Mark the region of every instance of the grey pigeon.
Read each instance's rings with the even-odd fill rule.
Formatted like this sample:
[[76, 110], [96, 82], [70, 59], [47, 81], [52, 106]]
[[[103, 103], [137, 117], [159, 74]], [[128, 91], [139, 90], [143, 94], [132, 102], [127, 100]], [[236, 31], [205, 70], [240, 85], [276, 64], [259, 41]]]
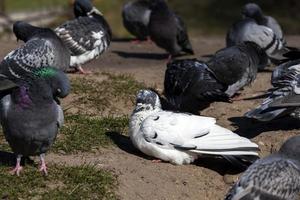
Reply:
[[276, 37], [280, 39], [283, 44], [286, 44], [286, 41], [284, 37], [283, 32], [278, 22], [273, 17], [264, 15], [261, 9], [257, 4], [253, 3], [249, 3], [245, 5], [242, 12], [243, 16], [246, 17], [254, 19], [257, 23], [257, 24], [265, 26], [271, 29], [275, 33]]
[[258, 158], [257, 150], [258, 146], [246, 138], [241, 137], [229, 130], [217, 125], [215, 118], [194, 115], [185, 113], [173, 112], [162, 110], [159, 97], [153, 90], [142, 90], [138, 92], [136, 100], [136, 106], [130, 118], [129, 132], [130, 138], [135, 147], [147, 155], [178, 165], [189, 164], [202, 155], [211, 155], [224, 157], [233, 163], [238, 165], [239, 167], [251, 163]]
[[230, 190], [226, 196], [225, 200], [287, 200], [295, 200], [299, 199], [300, 193], [300, 136], [294, 136], [289, 139], [283, 144], [278, 152], [270, 155], [262, 159], [258, 160], [253, 164], [243, 173], [239, 179]]
[[275, 63], [285, 58], [282, 55], [290, 51], [289, 48], [285, 47], [281, 39], [277, 37], [275, 33], [269, 28], [265, 26], [257, 24], [255, 20], [250, 18], [246, 18], [233, 24], [227, 33], [226, 39], [226, 43], [227, 47], [231, 46], [248, 41], [253, 42], [260, 46], [266, 53], [268, 57], [265, 58], [265, 62], [260, 64], [259, 69], [263, 69], [268, 63], [270, 58]]
[[172, 57], [179, 56], [183, 52], [190, 54], [194, 54], [191, 44], [189, 40], [186, 27], [181, 17], [174, 13], [168, 6], [165, 0], [153, 0], [151, 4], [151, 12], [149, 26], [149, 31], [151, 39], [160, 47], [166, 50]]
[[123, 24], [126, 29], [139, 40], [146, 40], [149, 36], [148, 24], [149, 25], [151, 11], [150, 6], [150, 0], [137, 0], [135, 1], [131, 1], [127, 3], [123, 6], [122, 13]]
[[13, 51], [7, 55], [1, 65], [5, 64], [14, 66], [13, 65], [17, 64], [19, 68], [21, 68], [26, 71], [31, 71], [37, 67], [48, 66], [54, 66], [64, 71], [68, 70], [70, 63], [70, 54], [68, 50], [60, 39], [55, 33], [54, 31], [48, 28], [42, 28], [34, 26], [22, 21], [14, 22], [13, 31], [17, 38], [25, 42], [25, 44], [19, 48]]
[[86, 63], [96, 58], [106, 51], [109, 47], [112, 35], [111, 30], [107, 22], [100, 11], [95, 8], [89, 0], [76, 0], [74, 4], [74, 11], [76, 18], [72, 20], [68, 21], [64, 23], [60, 26], [55, 29], [56, 34], [60, 37], [68, 48], [71, 54], [70, 66], [82, 73], [87, 73], [82, 69], [81, 65]]
[[45, 161], [45, 154], [49, 149], [55, 140], [59, 127], [61, 127], [63, 123], [63, 113], [61, 108], [54, 99], [58, 97], [63, 98], [68, 95], [70, 88], [70, 84], [66, 75], [61, 71], [57, 69], [49, 67], [41, 67], [29, 72], [24, 72], [18, 77], [11, 75], [13, 74], [3, 72], [1, 75], [2, 79], [11, 81], [17, 85], [17, 87], [13, 86], [11, 90], [6, 89], [4, 93], [2, 89], [0, 93], [2, 97], [0, 104], [0, 119], [4, 132], [5, 137], [13, 151], [17, 156], [16, 166], [13, 170], [12, 173], [19, 175], [22, 168], [20, 162], [22, 156], [34, 156], [39, 155], [41, 162], [40, 170], [46, 174], [47, 174], [47, 167]]
[[274, 87], [270, 89], [268, 93], [268, 97], [264, 100], [260, 106], [246, 113], [245, 116], [249, 118], [253, 118], [262, 121], [269, 121], [281, 117], [285, 116], [290, 115], [296, 118], [300, 118], [300, 109], [299, 111], [300, 103], [300, 59], [298, 60], [290, 61], [279, 66], [275, 69], [272, 75], [272, 84]]
[[236, 93], [245, 86], [253, 82], [256, 77], [257, 69], [260, 60], [264, 58], [264, 51], [255, 44], [250, 42], [234, 46], [220, 50], [206, 63], [194, 59], [192, 60], [179, 60], [168, 63], [165, 75], [164, 87], [165, 87], [164, 93], [170, 105], [166, 104], [172, 109], [193, 113], [195, 114], [200, 110], [208, 106], [211, 102], [218, 101], [222, 101], [229, 102]]
[[257, 23], [257, 24], [265, 26], [271, 29], [275, 33], [276, 37], [280, 39], [283, 43], [283, 44], [287, 44], [286, 43], [281, 26], [279, 24], [273, 17], [264, 15], [261, 9], [257, 4], [253, 3], [249, 3], [245, 5], [242, 11], [242, 13], [245, 18], [250, 18], [254, 19]]

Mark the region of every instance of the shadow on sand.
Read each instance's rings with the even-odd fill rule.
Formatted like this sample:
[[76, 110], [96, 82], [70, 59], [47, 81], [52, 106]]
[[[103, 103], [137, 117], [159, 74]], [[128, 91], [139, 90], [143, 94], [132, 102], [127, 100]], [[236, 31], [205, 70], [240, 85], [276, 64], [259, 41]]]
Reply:
[[[215, 171], [221, 175], [230, 174], [236, 174], [240, 173], [246, 169], [238, 167], [237, 167], [221, 157], [211, 156], [207, 156], [203, 155], [198, 158], [194, 163], [196, 166], [207, 168], [212, 170]], [[114, 143], [122, 150], [130, 154], [149, 160], [155, 160], [155, 158], [146, 155], [141, 152], [133, 146], [128, 136], [125, 136], [120, 134], [116, 132], [109, 132], [105, 134], [111, 138]]]
[[141, 59], [158, 60], [167, 60], [169, 55], [166, 53], [135, 53], [131, 52], [115, 51], [111, 51], [114, 53], [118, 55], [123, 58], [134, 58]]
[[299, 120], [296, 119], [291, 117], [286, 117], [278, 119], [268, 122], [262, 122], [244, 117], [232, 117], [234, 118], [229, 118], [229, 121], [231, 121], [233, 126], [237, 126], [238, 127], [234, 132], [244, 137], [250, 138], [250, 139], [255, 137], [264, 132], [273, 131], [283, 130], [288, 130], [299, 129], [300, 125]]

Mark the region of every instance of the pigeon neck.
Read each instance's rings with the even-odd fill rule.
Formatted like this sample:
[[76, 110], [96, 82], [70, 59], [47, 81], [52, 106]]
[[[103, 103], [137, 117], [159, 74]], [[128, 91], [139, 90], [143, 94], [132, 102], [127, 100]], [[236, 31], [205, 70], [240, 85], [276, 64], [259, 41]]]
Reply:
[[27, 108], [31, 106], [32, 105], [32, 101], [29, 95], [29, 91], [28, 87], [24, 86], [22, 86], [17, 90], [16, 91], [16, 92], [12, 94], [13, 99], [15, 99], [16, 103], [19, 107], [25, 109], [23, 108]]
[[250, 43], [246, 43], [246, 47], [248, 52], [249, 52], [251, 56], [249, 57], [253, 60], [251, 61], [256, 64], [257, 65], [258, 65], [265, 62], [265, 60], [267, 56], [264, 50], [257, 45], [258, 44], [252, 43], [248, 42]]

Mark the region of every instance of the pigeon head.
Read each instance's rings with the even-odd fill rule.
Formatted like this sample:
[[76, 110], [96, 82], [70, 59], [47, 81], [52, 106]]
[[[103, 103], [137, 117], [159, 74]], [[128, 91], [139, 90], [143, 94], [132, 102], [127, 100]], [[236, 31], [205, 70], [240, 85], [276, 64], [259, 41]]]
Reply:
[[148, 111], [152, 111], [156, 109], [160, 109], [161, 107], [160, 99], [157, 93], [151, 90], [140, 90], [137, 95], [136, 100], [136, 107], [135, 112], [143, 111], [147, 110]]
[[284, 143], [281, 147], [279, 151], [279, 153], [291, 159], [293, 159], [299, 162], [300, 165], [300, 136], [295, 136], [290, 138], [286, 141]]
[[64, 72], [55, 68], [49, 67], [43, 67], [45, 68], [40, 68], [35, 71], [34, 72], [35, 77], [36, 77], [39, 79], [47, 80], [45, 81], [50, 85], [53, 96], [55, 98], [57, 97], [62, 98], [66, 97], [69, 94], [70, 90], [70, 83], [68, 78]]
[[13, 31], [17, 39], [17, 40], [21, 40], [25, 42], [27, 42], [35, 32], [37, 27], [35, 27], [25, 22], [21, 21], [18, 21], [13, 24]]
[[150, 3], [150, 8], [153, 9], [158, 10], [162, 9], [166, 9], [168, 8], [166, 0], [152, 0]]
[[80, 17], [88, 16], [94, 13], [100, 15], [102, 15], [102, 13], [94, 7], [93, 6], [91, 2], [91, 0], [75, 0], [74, 5], [74, 13], [76, 17]]
[[251, 18], [257, 20], [255, 21], [259, 21], [263, 18], [263, 14], [261, 9], [257, 4], [253, 3], [249, 3], [245, 5], [242, 11], [242, 13], [243, 17], [247, 18]]

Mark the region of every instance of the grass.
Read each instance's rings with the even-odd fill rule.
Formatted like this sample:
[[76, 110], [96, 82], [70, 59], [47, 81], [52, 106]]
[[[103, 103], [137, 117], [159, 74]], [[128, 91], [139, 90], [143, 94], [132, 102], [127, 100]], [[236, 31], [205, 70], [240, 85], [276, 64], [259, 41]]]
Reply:
[[7, 11], [11, 12], [31, 10], [44, 9], [46, 9], [50, 7], [66, 6], [68, 5], [68, 1], [64, 0], [30, 0], [30, 3], [28, 3], [28, 0], [6, 0], [6, 7]]
[[116, 178], [109, 171], [99, 170], [92, 166], [84, 166], [70, 167], [55, 165], [50, 165], [49, 175], [45, 177], [34, 167], [27, 165], [20, 177], [10, 175], [7, 171], [7, 167], [0, 167], [0, 180], [1, 184], [0, 191], [0, 199], [53, 199], [60, 200], [86, 199], [108, 199], [112, 200], [117, 198], [114, 193], [114, 190], [117, 184]]
[[[146, 88], [145, 84], [136, 81], [132, 76], [128, 75], [117, 75], [106, 73], [102, 73], [101, 75], [107, 78], [103, 81], [96, 81], [91, 79], [85, 78], [76, 78], [71, 80], [72, 84], [72, 90], [74, 94], [78, 97], [71, 105], [78, 106], [83, 106], [92, 110], [99, 114], [103, 113], [107, 109], [111, 112], [118, 112], [117, 105], [116, 107], [115, 102], [121, 102], [127, 107], [133, 104], [135, 97], [136, 93], [141, 89]], [[88, 110], [84, 110], [79, 108], [83, 114], [88, 114]]]
[[1, 128], [0, 129], [0, 151], [10, 151], [10, 149], [9, 145], [6, 141], [5, 137]]
[[60, 132], [59, 136], [53, 147], [53, 151], [58, 152], [71, 153], [86, 152], [90, 152], [96, 150], [100, 148], [104, 148], [112, 144], [111, 140], [107, 134], [110, 132], [117, 132], [123, 135], [127, 130], [129, 121], [127, 116], [119, 117], [109, 117], [91, 118], [86, 116], [80, 115], [72, 115], [66, 117], [67, 124], [63, 128]]

